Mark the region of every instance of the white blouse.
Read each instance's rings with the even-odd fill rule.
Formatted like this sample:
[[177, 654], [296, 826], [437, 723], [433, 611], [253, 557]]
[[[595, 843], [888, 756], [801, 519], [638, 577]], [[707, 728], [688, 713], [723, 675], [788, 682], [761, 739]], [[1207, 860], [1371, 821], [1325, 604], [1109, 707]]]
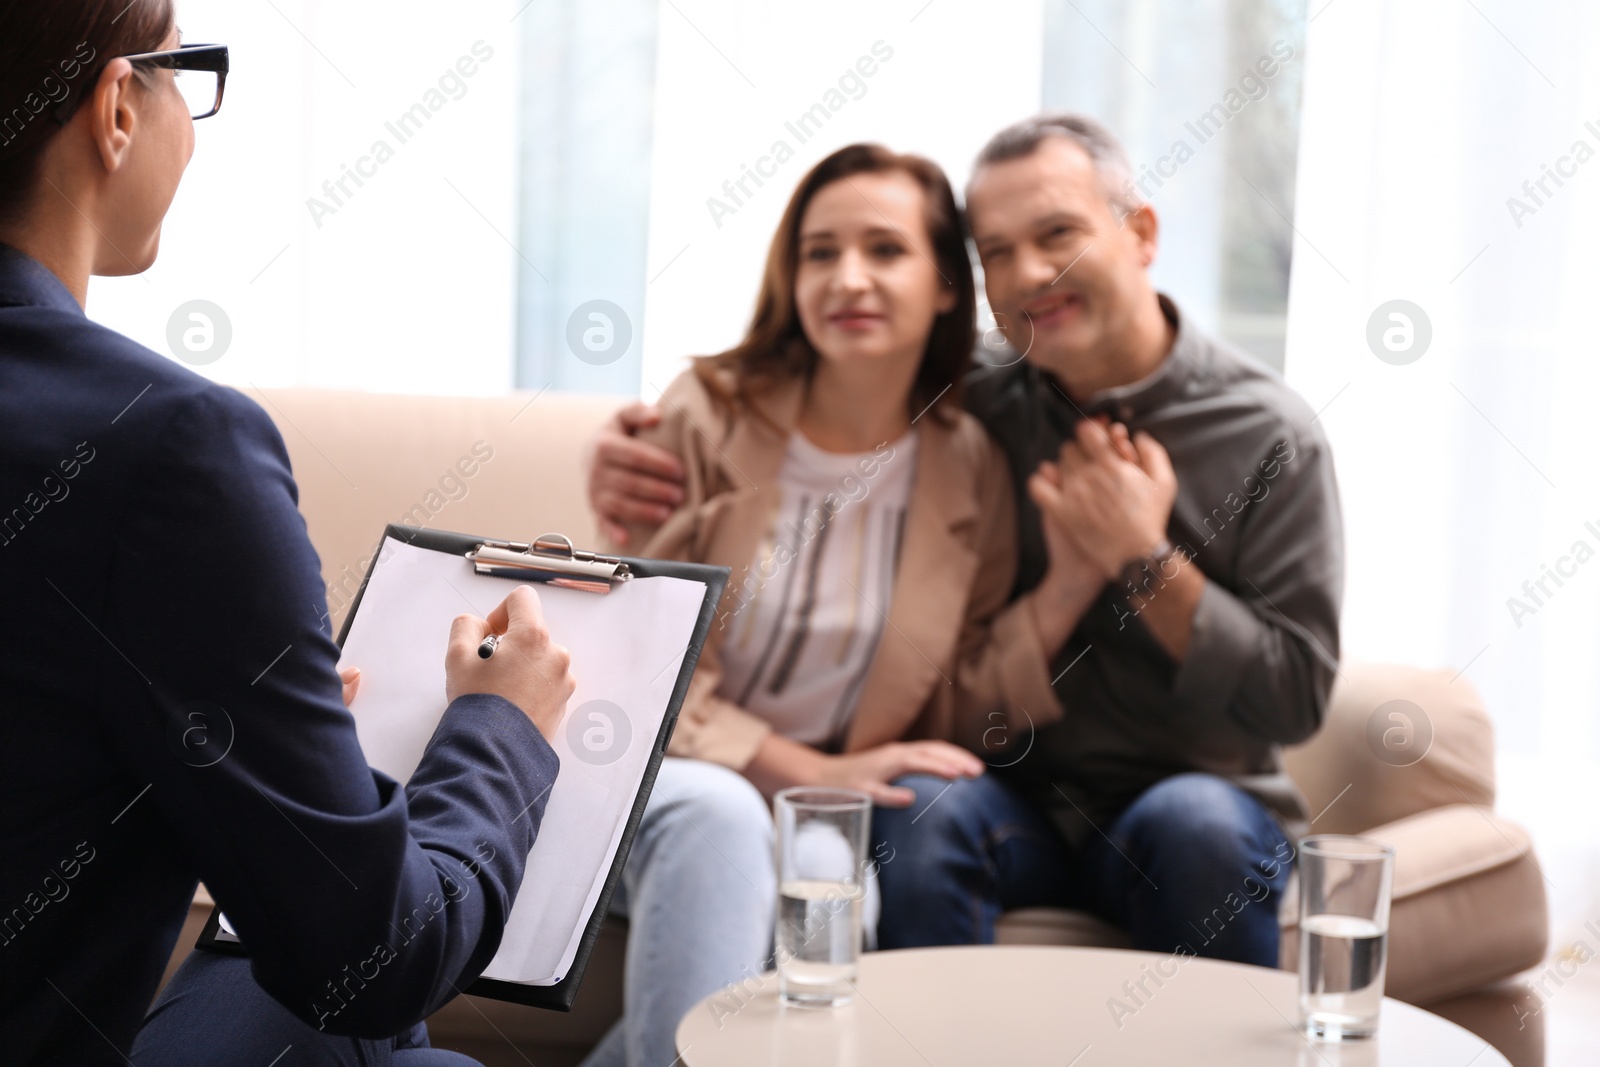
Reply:
[[718, 695], [769, 721], [780, 735], [827, 750], [836, 750], [842, 742], [888, 616], [917, 455], [916, 430], [867, 454], [840, 454], [823, 451], [797, 430], [792, 433], [780, 471], [781, 505], [753, 560], [754, 592], [738, 604], [722, 649], [724, 675]]

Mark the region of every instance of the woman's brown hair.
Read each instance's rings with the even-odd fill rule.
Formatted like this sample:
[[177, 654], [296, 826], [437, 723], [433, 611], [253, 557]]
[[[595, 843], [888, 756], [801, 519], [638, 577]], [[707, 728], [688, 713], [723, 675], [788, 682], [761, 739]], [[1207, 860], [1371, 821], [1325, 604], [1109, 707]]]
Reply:
[[966, 243], [966, 225], [946, 176], [936, 164], [920, 156], [895, 153], [879, 144], [851, 144], [824, 158], [805, 175], [789, 201], [770, 246], [754, 314], [744, 338], [730, 350], [694, 361], [695, 374], [712, 394], [725, 401], [742, 406], [765, 389], [795, 378], [810, 378], [820, 358], [803, 332], [795, 300], [795, 283], [799, 265], [800, 226], [813, 197], [825, 186], [858, 174], [902, 172], [914, 179], [924, 190], [927, 228], [940, 277], [956, 294], [955, 306], [935, 319], [908, 404], [914, 417], [942, 398], [952, 404], [959, 402], [962, 380], [971, 363], [976, 314], [974, 279]]
[[0, 221], [16, 221], [38, 181], [38, 169], [47, 145], [89, 93], [106, 65], [115, 57], [159, 50], [173, 28], [175, 18], [172, 0], [7, 0], [0, 0]]

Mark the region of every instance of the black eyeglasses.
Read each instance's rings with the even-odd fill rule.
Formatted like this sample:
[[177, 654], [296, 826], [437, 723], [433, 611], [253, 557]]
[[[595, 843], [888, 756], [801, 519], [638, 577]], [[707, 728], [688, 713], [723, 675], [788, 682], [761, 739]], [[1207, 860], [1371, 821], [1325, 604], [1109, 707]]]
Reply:
[[229, 62], [228, 46], [219, 44], [187, 44], [177, 49], [122, 56], [134, 64], [143, 63], [174, 70], [176, 84], [189, 107], [192, 119], [198, 120], [213, 116], [220, 110]]
[[[174, 70], [175, 82], [188, 105], [192, 118], [197, 120], [215, 115], [220, 108], [229, 62], [228, 46], [219, 44], [190, 44], [177, 49], [123, 56], [132, 63], [144, 63]], [[54, 111], [55, 122], [64, 126], [91, 91], [99, 76], [97, 72], [71, 88]]]

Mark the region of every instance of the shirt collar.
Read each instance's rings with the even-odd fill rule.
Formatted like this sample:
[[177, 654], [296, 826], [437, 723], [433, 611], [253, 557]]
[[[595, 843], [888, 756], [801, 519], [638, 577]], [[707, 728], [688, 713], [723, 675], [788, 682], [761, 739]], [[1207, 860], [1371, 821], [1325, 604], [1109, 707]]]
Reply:
[[35, 306], [84, 315], [84, 310], [58, 277], [42, 264], [17, 249], [0, 242], [0, 307], [13, 306]]
[[1187, 326], [1175, 303], [1166, 294], [1157, 294], [1162, 313], [1176, 333], [1170, 351], [1157, 368], [1144, 378], [1129, 384], [1098, 391], [1081, 404], [1072, 401], [1057, 381], [1049, 379], [1053, 388], [1049, 392], [1074, 409], [1075, 414], [1090, 417], [1104, 413], [1116, 421], [1127, 422], [1138, 419], [1178, 398], [1199, 368], [1202, 347], [1199, 335]]

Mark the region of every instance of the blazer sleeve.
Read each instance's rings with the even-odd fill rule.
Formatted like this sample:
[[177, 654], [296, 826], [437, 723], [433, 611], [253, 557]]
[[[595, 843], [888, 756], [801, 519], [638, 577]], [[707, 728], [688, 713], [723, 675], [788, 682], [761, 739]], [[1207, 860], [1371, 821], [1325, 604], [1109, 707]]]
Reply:
[[233, 390], [210, 388], [182, 399], [160, 425], [151, 461], [117, 534], [107, 608], [118, 649], [133, 670], [126, 700], [107, 709], [107, 730], [129, 776], [149, 787], [154, 814], [240, 933], [259, 984], [298, 1018], [321, 1030], [376, 1038], [392, 1035], [430, 1014], [480, 973], [494, 955], [558, 770], [556, 755], [519, 708], [495, 695], [463, 696], [450, 704], [406, 788], [368, 767], [342, 698], [317, 557], [308, 540], [282, 439], [261, 408]]
[[[628, 526], [629, 546], [641, 546], [631, 551], [645, 557], [704, 563], [700, 522], [710, 500], [722, 488], [716, 483], [710, 443], [704, 434], [718, 432], [724, 417], [714, 409], [707, 391], [691, 371], [685, 371], [669, 385], [662, 398], [660, 424], [639, 434], [640, 439], [670, 451], [680, 459], [685, 469], [685, 499], [664, 523], [654, 526], [639, 524]], [[720, 609], [698, 663], [667, 750], [671, 755], [706, 760], [740, 771], [747, 767], [772, 729], [768, 721], [717, 695], [723, 676], [719, 644], [728, 616]], [[607, 544], [608, 552], [629, 552], [627, 547]]]
[[982, 755], [1003, 759], [1007, 747], [1034, 724], [1059, 718], [1061, 712], [1050, 684], [1048, 655], [1042, 644], [1027, 597], [1008, 604], [1017, 566], [1016, 507], [1007, 460], [998, 445], [981, 432], [974, 489], [980, 500], [980, 520], [975, 545], [979, 558], [967, 600], [967, 610], [960, 634], [955, 686], [936, 689], [935, 701], [948, 707], [933, 709], [934, 734], [948, 736]]

